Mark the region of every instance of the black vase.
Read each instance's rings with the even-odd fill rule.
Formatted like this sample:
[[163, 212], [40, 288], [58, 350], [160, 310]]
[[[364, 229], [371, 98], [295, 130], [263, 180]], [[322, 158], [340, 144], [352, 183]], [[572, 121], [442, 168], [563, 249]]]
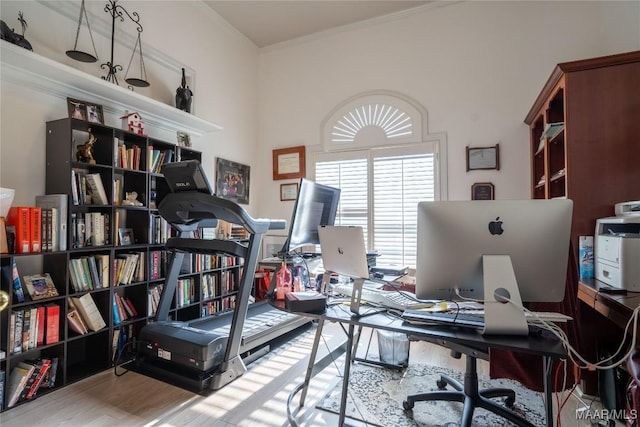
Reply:
[[190, 89], [186, 84], [185, 70], [186, 69], [182, 68], [182, 78], [181, 85], [176, 91], [176, 107], [181, 110], [191, 113], [191, 105], [193, 93]]

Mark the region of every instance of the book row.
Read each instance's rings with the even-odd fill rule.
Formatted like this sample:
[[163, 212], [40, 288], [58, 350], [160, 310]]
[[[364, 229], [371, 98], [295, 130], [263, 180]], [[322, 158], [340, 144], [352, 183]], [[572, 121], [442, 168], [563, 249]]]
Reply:
[[234, 308], [236, 303], [236, 295], [231, 295], [218, 300], [210, 301], [203, 305], [201, 309], [201, 317], [205, 317], [230, 308]]
[[119, 324], [127, 320], [134, 318], [138, 316], [138, 312], [133, 303], [131, 299], [125, 296], [115, 293], [113, 296], [112, 309], [113, 307], [114, 324]]
[[9, 351], [13, 354], [20, 354], [34, 348], [59, 342], [60, 305], [52, 304], [41, 305], [12, 311], [9, 321]]
[[75, 213], [71, 213], [72, 248], [78, 248], [91, 247], [109, 245], [111, 241], [110, 215], [103, 213], [97, 212]]
[[79, 297], [68, 297], [69, 309], [67, 313], [67, 321], [69, 328], [78, 334], [84, 335], [91, 331], [96, 332], [106, 327], [106, 323], [102, 315], [96, 305], [91, 294], [87, 293]]
[[72, 183], [71, 187], [72, 201], [74, 205], [108, 205], [109, 201], [100, 173], [89, 173], [87, 170], [75, 168], [71, 170], [71, 179]]
[[[58, 357], [53, 358], [43, 358], [35, 360], [28, 360], [20, 362], [13, 368], [7, 382], [7, 393], [8, 401], [7, 406], [12, 407], [21, 401], [30, 400], [34, 398], [40, 388], [54, 388], [56, 381], [56, 377], [58, 365]], [[0, 410], [4, 401], [3, 391], [5, 372], [0, 370]]]

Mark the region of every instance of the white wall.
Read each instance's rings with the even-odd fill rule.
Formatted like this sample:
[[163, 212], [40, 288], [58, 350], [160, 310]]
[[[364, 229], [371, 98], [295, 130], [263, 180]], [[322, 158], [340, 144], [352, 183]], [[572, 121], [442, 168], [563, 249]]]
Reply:
[[[141, 17], [143, 53], [148, 54], [145, 64], [151, 86], [147, 89], [135, 89], [140, 93], [173, 106], [175, 90], [180, 84], [180, 64], [195, 74], [188, 79], [195, 83], [193, 112], [199, 117], [222, 126], [224, 130], [193, 138], [193, 148], [203, 152], [203, 162], [212, 184], [215, 176], [215, 157], [220, 157], [252, 166], [252, 173], [258, 174], [260, 166], [255, 148], [257, 137], [257, 82], [258, 54], [255, 46], [199, 1], [127, 1], [121, 3], [130, 12], [137, 11]], [[66, 100], [12, 84], [3, 78], [1, 87], [0, 186], [17, 189], [14, 204], [34, 204], [34, 196], [45, 193], [45, 121], [67, 117]], [[98, 65], [109, 60], [110, 29], [111, 19], [102, 9], [107, 1], [86, 2], [100, 62], [92, 64], [84, 64], [66, 57], [65, 51], [73, 48], [79, 12], [80, 1], [64, 2], [3, 1], [0, 10], [1, 19], [21, 33], [17, 16], [20, 9], [29, 25], [25, 34], [36, 53], [85, 71], [97, 77], [105, 75]], [[133, 44], [128, 48], [115, 44], [116, 61], [125, 68], [118, 78], [122, 86]], [[116, 38], [135, 40], [128, 32], [135, 34], [135, 25], [116, 21]], [[171, 63], [179, 64], [172, 70], [150, 58], [153, 52], [159, 52]], [[259, 191], [257, 180], [251, 180], [251, 203], [247, 208], [252, 215], [255, 207], [253, 194]], [[175, 134], [159, 134], [148, 128], [150, 135], [175, 142]], [[108, 125], [120, 126], [115, 116], [105, 118]], [[73, 17], [67, 17], [60, 11], [72, 10]], [[105, 37], [100, 34], [101, 27], [107, 28]]]
[[[473, 182], [494, 182], [497, 199], [530, 198], [530, 167], [528, 151], [528, 132], [523, 120], [556, 63], [640, 49], [640, 2], [475, 1], [456, 3], [409, 14], [399, 19], [375, 25], [361, 25], [352, 29], [266, 49], [260, 54], [260, 150], [264, 159], [271, 159], [271, 149], [299, 145], [315, 146], [320, 143], [321, 122], [336, 105], [358, 93], [378, 89], [398, 91], [416, 99], [429, 111], [429, 132], [446, 132], [448, 136], [449, 199], [469, 199]], [[271, 168], [264, 169], [260, 215], [275, 218], [289, 218], [294, 202], [278, 202], [280, 181], [271, 180]], [[500, 171], [466, 171], [464, 147], [493, 145], [500, 142]]]
[[[528, 134], [522, 120], [557, 62], [640, 49], [640, 3], [629, 1], [471, 2], [455, 3], [371, 25], [360, 26], [266, 49], [259, 54], [257, 49], [199, 1], [126, 1], [121, 4], [140, 13], [144, 30], [142, 40], [145, 49], [158, 51], [195, 73], [194, 114], [223, 126], [225, 130], [194, 139], [194, 148], [201, 150], [208, 175], [213, 179], [216, 156], [251, 165], [251, 202], [249, 212], [259, 217], [290, 218], [293, 202], [279, 202], [279, 181], [272, 181], [271, 154], [272, 148], [319, 144], [321, 122], [337, 104], [358, 93], [379, 88], [401, 92], [423, 103], [429, 113], [429, 132], [447, 132], [449, 147], [449, 199], [468, 199], [472, 182], [494, 182], [498, 199], [529, 197]], [[1, 81], [0, 186], [18, 189], [15, 204], [31, 204], [35, 195], [44, 193], [45, 122], [67, 116], [64, 100]], [[36, 52], [99, 76], [103, 74], [95, 64], [88, 66], [68, 59], [63, 52], [73, 47], [78, 15], [64, 17], [39, 1], [1, 1], [0, 16], [9, 26], [20, 30], [16, 11], [22, 10], [29, 24], [26, 35]], [[465, 172], [464, 146], [491, 145], [501, 143], [501, 170]], [[180, 85], [178, 70], [157, 69], [147, 63], [152, 80], [149, 96], [172, 105], [175, 88]], [[104, 1], [87, 2], [88, 13], [107, 22], [108, 15], [101, 10]], [[108, 57], [108, 40], [93, 32], [102, 61]], [[128, 63], [129, 50], [115, 46], [123, 64]], [[79, 1], [65, 2], [78, 7]], [[92, 20], [92, 28], [101, 26]]]

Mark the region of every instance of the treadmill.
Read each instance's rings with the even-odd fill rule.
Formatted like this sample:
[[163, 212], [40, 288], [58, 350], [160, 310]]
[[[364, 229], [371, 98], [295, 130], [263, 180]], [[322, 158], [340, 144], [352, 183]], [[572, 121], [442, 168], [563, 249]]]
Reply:
[[[177, 236], [167, 240], [166, 248], [170, 253], [170, 266], [154, 320], [142, 327], [139, 333], [135, 367], [141, 372], [162, 380], [199, 392], [220, 389], [247, 371], [242, 355], [247, 361], [253, 351], [264, 350], [269, 342], [310, 323], [309, 319], [275, 309], [265, 301], [249, 304], [262, 236], [269, 230], [284, 229], [287, 225], [285, 220], [253, 219], [239, 204], [215, 196], [197, 159], [164, 165], [164, 173], [171, 191], [158, 205], [159, 214], [177, 231]], [[186, 253], [221, 254], [245, 258], [240, 277], [235, 307], [232, 311], [187, 321], [173, 321], [168, 318], [172, 302], [175, 297], [180, 268]], [[219, 219], [244, 227], [249, 235], [248, 240], [199, 239], [190, 237], [198, 227], [213, 227]]]

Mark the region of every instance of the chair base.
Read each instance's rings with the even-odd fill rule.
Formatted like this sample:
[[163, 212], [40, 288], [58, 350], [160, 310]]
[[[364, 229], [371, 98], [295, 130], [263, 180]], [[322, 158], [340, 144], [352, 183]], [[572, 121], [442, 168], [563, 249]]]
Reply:
[[[510, 409], [515, 402], [515, 391], [505, 388], [492, 388], [479, 390], [476, 357], [466, 355], [466, 370], [463, 384], [451, 377], [443, 374], [437, 383], [439, 391], [428, 392], [408, 396], [403, 403], [403, 408], [408, 411], [413, 409], [415, 403], [419, 401], [428, 401], [433, 400], [450, 401], [463, 403], [463, 409], [461, 427], [471, 427], [475, 408], [481, 408], [494, 413], [510, 421], [518, 426], [527, 427], [533, 427], [534, 425], [509, 409], [489, 399], [500, 397], [505, 397], [505, 405]], [[448, 385], [454, 387], [454, 391], [442, 390]]]

